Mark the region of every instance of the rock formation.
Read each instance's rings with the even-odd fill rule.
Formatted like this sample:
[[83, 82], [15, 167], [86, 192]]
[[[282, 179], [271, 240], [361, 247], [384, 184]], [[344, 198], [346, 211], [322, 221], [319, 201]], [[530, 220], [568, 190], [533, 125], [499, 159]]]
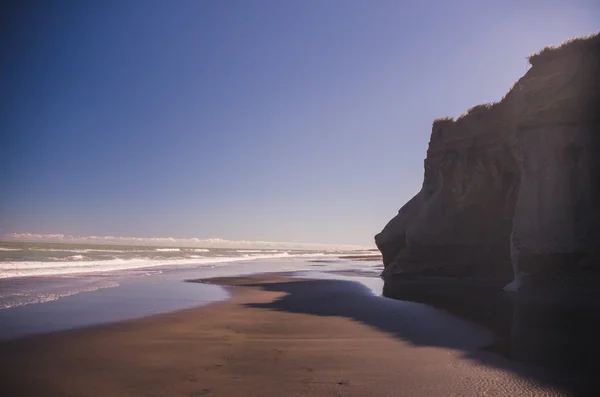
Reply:
[[402, 207], [398, 213], [374, 239], [384, 258], [383, 278], [414, 277], [464, 277], [508, 283], [506, 290], [512, 290], [569, 284], [579, 289], [581, 285], [600, 286], [600, 35], [568, 41], [559, 47], [547, 48], [529, 58], [531, 67], [500, 102], [476, 106], [456, 120], [447, 118], [434, 121], [424, 166], [424, 180], [420, 192]]

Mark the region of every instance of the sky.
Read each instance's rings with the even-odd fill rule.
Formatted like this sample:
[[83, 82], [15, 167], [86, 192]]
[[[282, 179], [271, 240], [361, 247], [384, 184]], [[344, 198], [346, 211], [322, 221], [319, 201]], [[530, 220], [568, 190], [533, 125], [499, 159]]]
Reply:
[[499, 100], [528, 68], [527, 56], [548, 45], [600, 31], [600, 3], [596, 1], [411, 1], [291, 0], [63, 1], [28, 1], [3, 2], [0, 18], [0, 234], [17, 233], [209, 239], [283, 241], [373, 246], [373, 237], [420, 188], [432, 121], [441, 116], [457, 117], [476, 104]]

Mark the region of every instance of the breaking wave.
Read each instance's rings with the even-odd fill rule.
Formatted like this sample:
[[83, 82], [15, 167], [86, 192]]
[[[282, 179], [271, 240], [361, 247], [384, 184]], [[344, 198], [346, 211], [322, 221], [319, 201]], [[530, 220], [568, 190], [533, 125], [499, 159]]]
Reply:
[[183, 258], [139, 258], [96, 260], [84, 260], [85, 256], [77, 255], [58, 261], [12, 261], [0, 262], [0, 278], [59, 275], [101, 272], [105, 272], [166, 266], [192, 265], [199, 266], [241, 261], [282, 258], [305, 257], [314, 257], [327, 256], [322, 253], [297, 254], [283, 253], [260, 255], [252, 255], [221, 257], [206, 257], [198, 256]]

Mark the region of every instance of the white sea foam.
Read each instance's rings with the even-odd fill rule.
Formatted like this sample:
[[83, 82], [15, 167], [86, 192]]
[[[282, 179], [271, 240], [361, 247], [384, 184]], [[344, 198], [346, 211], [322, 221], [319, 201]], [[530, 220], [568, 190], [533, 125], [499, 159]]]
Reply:
[[6, 309], [31, 304], [49, 302], [65, 297], [78, 294], [84, 292], [89, 292], [107, 288], [114, 288], [120, 285], [117, 281], [112, 280], [88, 284], [64, 290], [52, 292], [43, 292], [33, 293], [28, 291], [27, 293], [12, 293], [11, 296], [6, 297], [0, 295], [0, 309]]
[[129, 250], [107, 249], [71, 249], [67, 248], [63, 249], [51, 248], [29, 248], [29, 251], [50, 252], [57, 252], [80, 253], [92, 253], [96, 252], [117, 253], [132, 253], [147, 252], [152, 251], [152, 249], [142, 250], [135, 250], [127, 249]]
[[192, 249], [193, 252], [210, 252], [210, 250], [208, 249]]
[[235, 251], [239, 253], [272, 253], [281, 252], [278, 250], [245, 250], [239, 249]]
[[[74, 262], [79, 261], [83, 261], [87, 258], [85, 256], [78, 254], [80, 255], [74, 255], [66, 257], [47, 257], [43, 263], [47, 261], [53, 265], [57, 262], [70, 261]], [[0, 262], [0, 269], [2, 269], [3, 263], [10, 263], [8, 262]], [[22, 263], [17, 261], [16, 261], [12, 263]], [[25, 263], [27, 262], [22, 262]]]
[[163, 237], [147, 238], [115, 236], [78, 236], [58, 234], [9, 233], [0, 235], [0, 240], [8, 242], [10, 241], [19, 242], [36, 242], [57, 243], [88, 244], [92, 243], [99, 244], [120, 244], [156, 246], [182, 246], [216, 248], [232, 248], [232, 249], [244, 247], [258, 249], [258, 248], [269, 249], [291, 249], [314, 250], [357, 250], [368, 249], [364, 246], [348, 245], [335, 245], [316, 243], [282, 242], [264, 241], [230, 240], [219, 238], [210, 238], [206, 239], [192, 238], [183, 238]]
[[70, 249], [64, 248], [66, 249], [48, 248], [29, 248], [30, 251], [49, 252], [68, 252], [81, 253], [86, 252], [86, 250], [80, 249]]
[[21, 249], [19, 248], [10, 248], [0, 247], [0, 251], [21, 251]]
[[342, 256], [369, 256], [378, 257], [382, 254], [378, 251], [349, 251], [351, 252], [346, 251], [339, 254]]
[[98, 252], [117, 253], [138, 252], [146, 252], [143, 250], [126, 250], [108, 249], [83, 249], [85, 250], [81, 250], [81, 251], [93, 253], [94, 252]]
[[141, 258], [79, 261], [75, 260], [63, 261], [14, 261], [0, 262], [0, 278], [59, 275], [102, 272], [107, 272], [165, 266], [195, 265], [199, 266], [216, 265], [214, 264], [251, 260], [302, 257], [319, 257], [327, 255], [321, 253], [299, 254], [289, 254], [285, 252], [276, 254], [228, 257], [217, 257], [177, 258], [173, 259], [165, 258], [157, 259]]
[[178, 248], [156, 248], [155, 251], [162, 252], [178, 252], [181, 250]]

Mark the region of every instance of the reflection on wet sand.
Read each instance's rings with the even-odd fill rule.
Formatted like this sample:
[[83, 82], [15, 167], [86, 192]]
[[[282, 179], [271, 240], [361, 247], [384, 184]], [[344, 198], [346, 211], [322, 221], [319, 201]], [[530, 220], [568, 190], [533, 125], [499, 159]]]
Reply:
[[559, 369], [563, 371], [589, 374], [600, 373], [598, 358], [600, 351], [600, 300], [590, 296], [569, 296], [553, 295], [539, 296], [504, 293], [498, 285], [469, 285], [468, 283], [454, 284], [442, 281], [437, 282], [413, 280], [402, 281], [388, 281], [384, 284], [383, 295], [390, 298], [425, 303], [486, 327], [495, 333], [496, 341], [485, 349], [492, 351], [516, 360], [549, 368]]

